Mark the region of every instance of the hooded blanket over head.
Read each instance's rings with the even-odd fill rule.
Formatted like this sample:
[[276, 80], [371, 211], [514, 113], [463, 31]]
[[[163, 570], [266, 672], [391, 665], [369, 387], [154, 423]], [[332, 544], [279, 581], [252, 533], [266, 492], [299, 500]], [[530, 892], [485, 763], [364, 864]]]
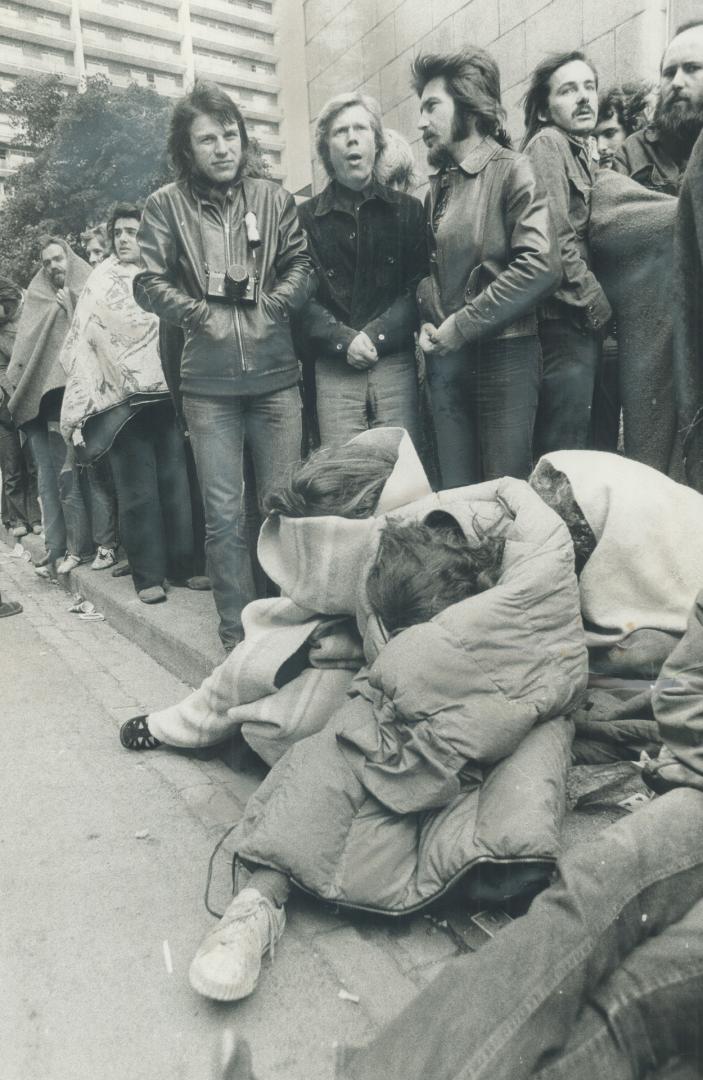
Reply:
[[73, 430], [81, 427], [87, 419], [126, 401], [136, 394], [166, 394], [167, 388], [159, 357], [159, 321], [157, 317], [142, 310], [133, 298], [132, 282], [139, 269], [137, 264], [123, 264], [115, 256], [111, 256], [92, 271], [79, 300], [61, 354], [61, 363], [67, 376], [61, 415], [61, 431], [66, 441], [70, 441]]
[[[697, 540], [703, 533], [703, 495], [664, 476], [661, 472], [619, 455], [590, 451], [562, 451], [544, 455], [548, 461], [568, 478], [575, 498], [595, 536], [596, 546], [580, 575], [581, 606], [589, 649], [620, 644], [636, 631], [653, 630], [679, 636], [685, 632], [688, 615], [703, 580], [703, 546]], [[671, 641], [661, 661], [673, 646]]]
[[65, 308], [57, 299], [57, 292], [43, 268], [36, 273], [26, 292], [11, 361], [5, 377], [13, 393], [8, 403], [15, 422], [19, 427], [37, 416], [42, 398], [46, 392], [65, 386], [65, 375], [59, 359], [62, 347], [69, 328], [75, 306], [91, 270], [84, 260], [76, 256], [65, 241], [58, 239], [53, 241], [64, 249], [67, 261], [66, 279], [62, 289], [67, 301]]

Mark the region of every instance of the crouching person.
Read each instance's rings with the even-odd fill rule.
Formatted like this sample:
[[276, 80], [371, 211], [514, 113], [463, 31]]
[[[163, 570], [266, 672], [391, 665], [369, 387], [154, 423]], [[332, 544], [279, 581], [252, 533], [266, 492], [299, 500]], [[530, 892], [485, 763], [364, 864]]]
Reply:
[[[346, 573], [337, 575], [327, 609], [339, 610], [343, 588], [363, 645], [365, 664], [322, 730], [289, 746], [250, 801], [236, 832], [238, 893], [219, 924], [205, 939], [190, 968], [190, 984], [206, 997], [232, 1002], [253, 992], [263, 958], [284, 930], [286, 900], [291, 881], [341, 906], [398, 915], [422, 909], [461, 878], [469, 897], [483, 901], [539, 889], [548, 879], [556, 858], [572, 729], [563, 714], [586, 683], [586, 657], [571, 539], [565, 525], [524, 482], [508, 478], [465, 491], [418, 497], [410, 479], [415, 458], [408, 436], [391, 430], [365, 433], [349, 444], [363, 462], [378, 439], [386, 440], [386, 478], [374, 485], [342, 484], [339, 471], [317, 476], [314, 492], [295, 480], [261, 533], [260, 554], [270, 574], [277, 560], [286, 567], [277, 580], [293, 604], [307, 583], [305, 550], [323, 563], [326, 551], [312, 541], [323, 529], [336, 530], [346, 552]], [[346, 499], [348, 518], [329, 519], [329, 498]], [[320, 612], [328, 594], [309, 586], [308, 600]], [[248, 673], [238, 668], [240, 696]], [[237, 650], [220, 670], [234, 665]]]

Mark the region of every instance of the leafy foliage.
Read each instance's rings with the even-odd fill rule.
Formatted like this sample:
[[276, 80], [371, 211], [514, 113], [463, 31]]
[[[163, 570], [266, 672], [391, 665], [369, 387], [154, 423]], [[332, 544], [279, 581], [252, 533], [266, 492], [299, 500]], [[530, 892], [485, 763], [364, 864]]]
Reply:
[[[25, 286], [37, 268], [38, 238], [46, 232], [58, 233], [76, 248], [83, 230], [105, 219], [114, 201], [143, 201], [149, 193], [173, 178], [166, 148], [171, 101], [151, 88], [133, 84], [125, 89], [113, 86], [105, 76], [89, 76], [85, 93], [66, 92], [58, 75], [19, 79], [12, 91], [0, 91], [0, 111], [8, 114], [17, 134], [15, 141], [33, 156], [8, 182], [8, 196], [0, 208], [0, 273]], [[267, 176], [268, 168], [254, 139], [248, 172]]]

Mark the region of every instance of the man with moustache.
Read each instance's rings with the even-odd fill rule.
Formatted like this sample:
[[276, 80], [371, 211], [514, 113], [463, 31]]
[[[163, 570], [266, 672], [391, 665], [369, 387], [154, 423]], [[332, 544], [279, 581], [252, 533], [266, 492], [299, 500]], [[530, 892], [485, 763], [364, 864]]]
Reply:
[[318, 294], [303, 310], [300, 321], [315, 362], [315, 393], [321, 445], [347, 441], [368, 428], [388, 426], [404, 427], [417, 444], [419, 419], [414, 334], [417, 323], [415, 289], [427, 266], [424, 217], [420, 201], [379, 182], [375, 169], [385, 146], [380, 107], [373, 98], [356, 93], [338, 94], [324, 105], [317, 122], [316, 149], [329, 177], [328, 187], [301, 207], [300, 215], [318, 272]]
[[138, 234], [143, 268], [133, 283], [138, 305], [184, 332], [179, 388], [204, 502], [207, 564], [220, 621], [220, 638], [228, 652], [242, 639], [241, 611], [256, 596], [245, 522], [243, 464], [245, 440], [253, 460], [258, 497], [261, 503], [300, 455], [302, 437], [298, 371], [290, 330], [290, 316], [307, 301], [314, 287], [313, 269], [292, 196], [275, 182], [247, 175], [248, 136], [241, 112], [229, 96], [213, 84], [197, 82], [192, 92], [174, 105], [168, 146], [180, 178], [148, 197]]
[[678, 196], [688, 161], [697, 138], [703, 128], [703, 21], [698, 20], [685, 23], [679, 27], [662, 57], [659, 96], [651, 124], [629, 136], [614, 159], [613, 167], [648, 188]]
[[538, 397], [540, 360], [536, 313], [537, 304], [560, 282], [559, 253], [548, 205], [528, 158], [512, 149], [503, 126], [505, 115], [501, 102], [499, 68], [490, 53], [470, 45], [456, 54], [417, 56], [412, 68], [413, 84], [420, 102], [419, 126], [434, 173], [426, 202], [431, 272], [417, 289], [422, 321], [420, 344], [425, 355], [442, 486], [449, 488], [504, 476], [527, 477], [532, 467], [532, 439]]
[[524, 100], [525, 134], [523, 145], [547, 197], [557, 230], [563, 275], [556, 291], [539, 309], [539, 332], [543, 361], [543, 372], [535, 434], [535, 456], [561, 449], [586, 449], [590, 446], [592, 401], [603, 331], [612, 314], [606, 295], [592, 271], [587, 235], [592, 188], [597, 168], [589, 138], [596, 126], [598, 111], [598, 77], [584, 53], [574, 51], [549, 56], [534, 69]]

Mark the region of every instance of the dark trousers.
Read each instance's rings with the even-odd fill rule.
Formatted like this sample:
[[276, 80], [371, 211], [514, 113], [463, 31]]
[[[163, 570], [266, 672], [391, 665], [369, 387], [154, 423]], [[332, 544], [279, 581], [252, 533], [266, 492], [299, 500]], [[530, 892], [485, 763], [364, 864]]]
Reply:
[[532, 469], [532, 441], [539, 389], [539, 343], [535, 335], [495, 339], [470, 346], [441, 358], [427, 357], [427, 375], [442, 488], [457, 487], [507, 475], [525, 479]]
[[591, 444], [591, 414], [596, 374], [600, 353], [600, 343], [597, 335], [584, 332], [568, 319], [544, 319], [540, 324], [539, 333], [542, 355], [542, 377], [535, 433], [535, 458], [549, 452], [564, 449], [589, 449]]
[[136, 591], [164, 583], [165, 579], [181, 580], [193, 573], [193, 534], [190, 498], [183, 440], [172, 405], [170, 400], [143, 407], [118, 434], [109, 453], [118, 501], [120, 538], [127, 554]]
[[621, 405], [619, 383], [618, 354], [618, 345], [615, 338], [609, 336], [604, 342], [599, 360], [594, 391], [592, 421], [592, 449], [616, 453], [618, 446]]
[[0, 421], [0, 472], [2, 476], [2, 501], [1, 520], [8, 527], [24, 525], [30, 528], [41, 521], [41, 516], [38, 501], [37, 478], [36, 467], [27, 442], [22, 448], [19, 434], [13, 425]]

